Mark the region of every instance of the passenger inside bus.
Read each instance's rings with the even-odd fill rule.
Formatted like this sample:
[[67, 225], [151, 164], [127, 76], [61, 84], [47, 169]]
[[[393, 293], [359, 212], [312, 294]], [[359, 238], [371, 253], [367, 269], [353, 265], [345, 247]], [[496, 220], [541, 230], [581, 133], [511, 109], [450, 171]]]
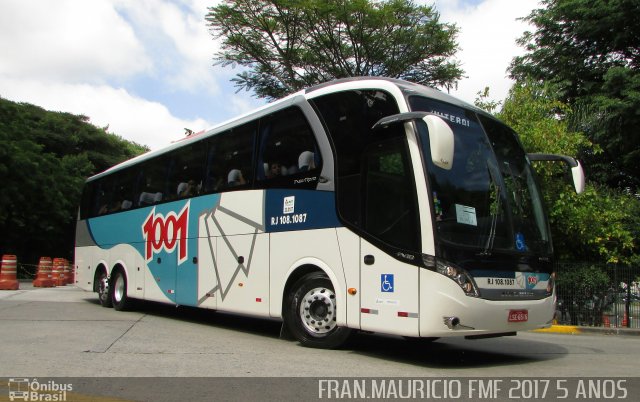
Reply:
[[180, 182], [177, 188], [177, 193], [178, 197], [182, 198], [194, 196], [198, 195], [198, 187], [195, 182], [194, 180], [188, 180], [188, 182]]
[[269, 167], [268, 168], [265, 172], [266, 178], [273, 178], [281, 176], [286, 176], [287, 174], [287, 169], [278, 162], [274, 162], [270, 164], [265, 164]]
[[232, 187], [246, 184], [246, 182], [243, 176], [241, 171], [238, 169], [233, 169], [229, 172], [228, 177], [228, 185]]
[[305, 151], [300, 154], [300, 155], [298, 159], [298, 164], [299, 170], [300, 172], [304, 172], [309, 171], [315, 169], [314, 153], [310, 151]]

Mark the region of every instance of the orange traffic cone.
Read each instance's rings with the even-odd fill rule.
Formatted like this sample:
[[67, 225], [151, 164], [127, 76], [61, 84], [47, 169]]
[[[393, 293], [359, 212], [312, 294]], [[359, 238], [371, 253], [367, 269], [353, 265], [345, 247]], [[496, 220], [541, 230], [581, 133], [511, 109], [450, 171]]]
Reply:
[[[53, 263], [54, 281], [56, 286], [64, 286], [66, 283], [66, 281], [64, 269], [65, 265], [64, 263], [64, 259], [60, 258], [55, 258], [53, 259]], [[57, 275], [54, 274], [57, 272]]]
[[3, 255], [0, 270], [0, 290], [15, 290], [19, 289], [19, 284], [17, 280], [17, 259], [15, 255]]
[[626, 312], [625, 311], [622, 322], [622, 327], [627, 327], [628, 325], [628, 317]]
[[602, 319], [603, 327], [609, 328], [611, 325], [610, 326], [610, 321], [608, 315], [604, 314], [603, 315]]
[[39, 261], [36, 279], [34, 279], [33, 284], [34, 287], [54, 287], [56, 286], [52, 278], [52, 261], [50, 257], [41, 257]]

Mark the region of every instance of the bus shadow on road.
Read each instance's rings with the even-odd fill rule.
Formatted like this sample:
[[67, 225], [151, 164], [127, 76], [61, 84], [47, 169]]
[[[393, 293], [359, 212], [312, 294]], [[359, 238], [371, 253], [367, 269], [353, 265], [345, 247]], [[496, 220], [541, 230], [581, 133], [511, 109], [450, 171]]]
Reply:
[[191, 323], [204, 325], [262, 336], [273, 338], [278, 338], [280, 333], [281, 322], [275, 320], [237, 314], [219, 312], [214, 310], [185, 306], [178, 306], [161, 303], [146, 301], [136, 301], [131, 311], [154, 316], [174, 319]]
[[350, 340], [348, 347], [355, 353], [387, 360], [432, 368], [476, 368], [502, 366], [531, 363], [558, 359], [568, 354], [567, 349], [556, 344], [515, 337], [507, 337], [473, 340], [467, 340], [463, 338], [442, 338], [432, 342], [426, 340], [414, 339], [410, 340], [400, 337], [359, 333]]
[[[356, 332], [341, 350], [370, 357], [433, 368], [476, 368], [524, 364], [557, 359], [568, 354], [568, 350], [557, 344], [516, 337], [507, 337], [473, 340], [467, 340], [463, 338], [444, 338], [431, 342], [420, 339], [408, 340], [399, 336], [384, 335]], [[224, 329], [275, 339], [280, 337], [281, 321], [219, 312], [212, 310], [191, 307], [170, 305], [146, 301], [135, 303], [134, 311], [140, 313]], [[100, 305], [96, 299], [86, 299], [90, 303]], [[283, 339], [282, 342], [291, 342]]]

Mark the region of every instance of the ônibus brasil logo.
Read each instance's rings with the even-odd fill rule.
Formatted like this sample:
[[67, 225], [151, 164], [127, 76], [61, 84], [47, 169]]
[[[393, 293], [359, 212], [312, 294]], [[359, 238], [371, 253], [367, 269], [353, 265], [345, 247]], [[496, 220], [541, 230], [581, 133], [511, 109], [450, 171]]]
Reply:
[[178, 252], [178, 265], [186, 261], [188, 253], [187, 247], [188, 225], [188, 215], [190, 202], [187, 202], [178, 215], [172, 211], [165, 215], [155, 213], [155, 206], [151, 211], [142, 226], [143, 237], [146, 243], [145, 254], [145, 258], [147, 262], [151, 261], [154, 255], [164, 250], [169, 253], [173, 252], [177, 246]]

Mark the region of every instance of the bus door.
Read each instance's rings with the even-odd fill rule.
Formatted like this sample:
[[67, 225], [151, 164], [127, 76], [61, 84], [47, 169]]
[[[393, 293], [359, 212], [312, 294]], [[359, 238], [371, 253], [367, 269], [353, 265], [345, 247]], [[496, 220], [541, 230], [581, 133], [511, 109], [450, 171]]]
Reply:
[[410, 336], [418, 336], [419, 322], [419, 268], [412, 263], [416, 257], [416, 253], [408, 250], [420, 250], [420, 225], [415, 182], [406, 140], [404, 137], [396, 136], [370, 144], [365, 150], [363, 157], [361, 187], [362, 191], [361, 212], [361, 226], [367, 237], [361, 238], [360, 257], [362, 294], [361, 299], [361, 326], [363, 330], [387, 332]]
[[416, 266], [404, 263], [399, 261], [365, 240], [361, 238], [361, 329], [410, 336], [419, 336], [419, 270]]

